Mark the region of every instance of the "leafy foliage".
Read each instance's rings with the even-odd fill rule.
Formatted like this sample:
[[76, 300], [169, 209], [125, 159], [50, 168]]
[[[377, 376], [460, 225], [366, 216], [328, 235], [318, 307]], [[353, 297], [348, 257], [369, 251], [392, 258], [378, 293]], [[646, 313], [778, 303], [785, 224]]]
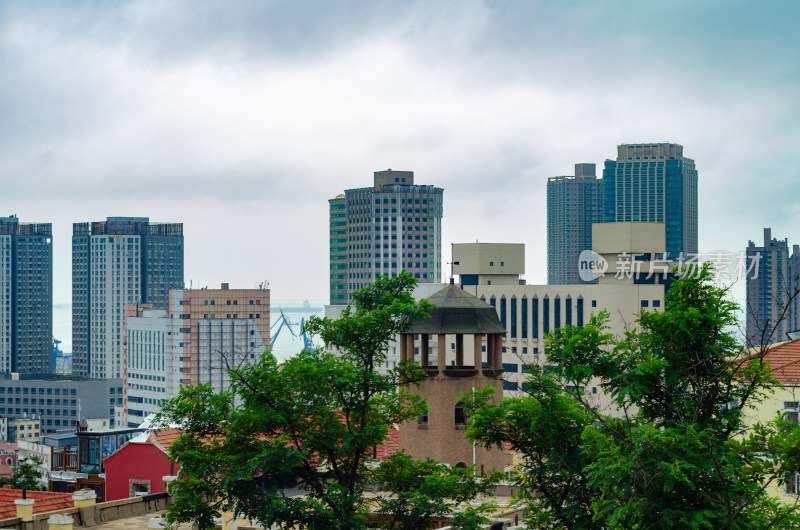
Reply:
[[37, 467], [43, 465], [43, 460], [39, 457], [35, 455], [31, 455], [19, 460], [17, 470], [11, 478], [5, 477], [0, 478], [0, 486], [7, 485], [14, 489], [29, 490], [42, 490], [44, 485], [41, 480], [41, 473]]
[[[223, 511], [232, 511], [268, 526], [276, 522], [289, 527], [343, 529], [360, 528], [366, 523], [370, 505], [364, 494], [376, 473], [379, 479], [395, 488], [398, 496], [381, 499], [384, 513], [407, 510], [395, 519], [427, 517], [444, 498], [460, 498], [484, 486], [463, 474], [449, 474], [429, 462], [415, 463], [398, 456], [376, 472], [373, 459], [376, 448], [386, 440], [389, 427], [422, 414], [427, 405], [403, 386], [420, 381], [426, 375], [417, 365], [407, 362], [383, 376], [375, 370], [384, 361], [388, 342], [426, 314], [430, 306], [426, 301], [414, 302], [411, 292], [416, 280], [404, 272], [397, 278], [380, 277], [370, 286], [354, 293], [354, 306], [346, 308], [339, 320], [311, 318], [305, 328], [339, 350], [338, 356], [318, 351], [304, 351], [280, 365], [268, 350], [253, 367], [231, 369], [231, 390], [216, 394], [209, 385], [185, 388], [163, 408], [161, 421], [181, 424], [186, 432], [170, 446], [170, 455], [180, 467], [179, 478], [171, 486], [175, 501], [165, 516], [170, 524], [193, 521], [201, 528], [210, 528]], [[439, 497], [426, 510], [422, 496], [415, 497], [409, 488], [410, 472], [429, 466], [435, 473], [421, 482]], [[292, 484], [303, 490], [286, 493]]]
[[[761, 352], [746, 357], [728, 330], [735, 324], [736, 305], [725, 299], [725, 291], [711, 282], [712, 273], [706, 268], [673, 282], [664, 312], [640, 312], [638, 330], [627, 332], [620, 341], [607, 332], [608, 313], [594, 314], [584, 328], [564, 327], [547, 336], [548, 363], [557, 365], [556, 370], [532, 372], [527, 397], [503, 400], [499, 406], [490, 405], [486, 391], [477, 395], [468, 436], [489, 447], [508, 442], [526, 457], [517, 479], [521, 501], [527, 504], [527, 521], [536, 528], [740, 528], [796, 527], [800, 522], [796, 505], [784, 504], [766, 494], [766, 486], [781, 482], [787, 474], [800, 472], [800, 428], [781, 419], [751, 426], [745, 436], [744, 410], [764, 399], [774, 381]], [[612, 399], [617, 412], [601, 414], [581, 389], [597, 384]]]
[[[495, 472], [479, 478], [474, 468], [466, 469], [451, 468], [434, 460], [429, 459], [416, 461], [406, 454], [401, 452], [392, 456], [378, 468], [374, 478], [386, 493], [376, 499], [379, 507], [376, 512], [385, 516], [381, 523], [383, 528], [394, 530], [399, 529], [413, 530], [423, 528], [429, 528], [434, 518], [449, 516], [460, 503], [470, 501], [480, 496], [491, 496], [497, 483], [502, 477], [502, 473]], [[493, 507], [493, 502], [485, 502], [470, 510], [472, 519], [483, 520], [481, 515]], [[466, 525], [466, 516], [462, 516], [457, 520]]]

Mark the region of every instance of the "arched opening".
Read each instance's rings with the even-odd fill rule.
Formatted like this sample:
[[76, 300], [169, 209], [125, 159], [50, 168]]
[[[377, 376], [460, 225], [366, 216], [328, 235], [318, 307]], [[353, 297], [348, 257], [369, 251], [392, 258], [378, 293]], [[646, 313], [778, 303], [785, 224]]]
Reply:
[[464, 462], [462, 461], [455, 464], [454, 468], [459, 469], [467, 469], [468, 465]]
[[429, 415], [428, 411], [425, 411], [425, 412], [417, 417], [417, 424], [420, 426], [427, 426], [428, 424], [429, 419]]

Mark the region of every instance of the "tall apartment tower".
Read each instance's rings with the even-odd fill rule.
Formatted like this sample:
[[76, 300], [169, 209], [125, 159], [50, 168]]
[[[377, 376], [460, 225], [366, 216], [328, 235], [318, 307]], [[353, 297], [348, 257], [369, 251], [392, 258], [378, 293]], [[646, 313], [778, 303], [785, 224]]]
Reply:
[[547, 217], [548, 285], [563, 285], [587, 283], [580, 279], [578, 271], [578, 262], [581, 251], [592, 249], [592, 223], [603, 222], [603, 180], [596, 178], [596, 164], [580, 163], [575, 165], [575, 176], [565, 176], [549, 177], [547, 185]]
[[772, 238], [771, 228], [765, 228], [763, 246], [756, 246], [753, 241], [749, 241], [746, 251], [748, 265], [756, 263], [748, 272], [746, 283], [747, 294], [746, 317], [746, 332], [748, 346], [753, 347], [788, 340], [786, 333], [800, 329], [800, 299], [793, 294], [800, 288], [800, 245], [793, 245], [790, 255], [788, 239], [780, 240]]
[[0, 371], [24, 374], [48, 374], [53, 372], [52, 349], [52, 308], [53, 302], [52, 275], [52, 225], [48, 223], [20, 223], [16, 216], [0, 217]]
[[374, 186], [345, 190], [344, 194], [329, 200], [330, 256], [330, 305], [342, 305], [350, 303], [354, 291], [369, 284], [379, 275], [394, 276], [405, 269], [422, 283], [436, 283], [441, 281], [442, 272], [441, 255], [441, 221], [443, 213], [443, 189], [428, 185], [415, 185], [413, 171], [394, 171], [390, 170], [374, 172]]
[[72, 241], [73, 263], [73, 374], [96, 378], [114, 378], [123, 376], [123, 350], [125, 305], [132, 303], [148, 304], [157, 309], [169, 309], [169, 289], [183, 289], [184, 259], [184, 244], [182, 223], [150, 223], [147, 217], [109, 217], [106, 221], [74, 224]]
[[683, 156], [683, 146], [670, 143], [654, 143], [650, 144], [619, 144], [617, 160], [606, 160], [603, 175], [604, 199], [604, 222], [663, 222], [666, 226], [666, 251], [671, 259], [677, 259], [680, 254], [697, 254], [698, 246], [697, 172], [694, 161]]

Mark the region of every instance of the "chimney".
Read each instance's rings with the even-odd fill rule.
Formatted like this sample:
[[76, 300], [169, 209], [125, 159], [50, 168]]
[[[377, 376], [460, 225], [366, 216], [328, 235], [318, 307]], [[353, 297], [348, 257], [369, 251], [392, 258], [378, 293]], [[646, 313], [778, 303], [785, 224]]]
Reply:
[[48, 530], [72, 530], [73, 526], [73, 517], [70, 515], [53, 515], [47, 519], [48, 525]]
[[24, 522], [29, 522], [33, 520], [33, 511], [34, 499], [17, 499], [14, 501], [16, 508], [16, 515]]
[[95, 491], [91, 489], [83, 489], [74, 493], [72, 498], [74, 503], [74, 508], [84, 508], [94, 506], [96, 502], [97, 495]]

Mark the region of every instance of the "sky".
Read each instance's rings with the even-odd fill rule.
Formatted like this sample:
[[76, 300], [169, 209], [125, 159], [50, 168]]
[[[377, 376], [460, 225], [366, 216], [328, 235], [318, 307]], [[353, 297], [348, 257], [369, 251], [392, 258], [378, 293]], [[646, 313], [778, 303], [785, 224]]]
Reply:
[[573, 164], [615, 158], [618, 143], [679, 142], [699, 170], [699, 250], [742, 251], [750, 239], [760, 243], [764, 227], [773, 227], [773, 236], [800, 244], [800, 124], [800, 47], [795, 40], [800, 3], [790, 0], [756, 4], [748, 1], [592, 2], [451, 1], [277, 2], [260, 0], [228, 2], [143, 0], [111, 2], [70, 0], [61, 2], [0, 2], [0, 215], [16, 214], [22, 222], [54, 223], [54, 332], [70, 352], [71, 254], [72, 223], [102, 220], [109, 216], [147, 216], [153, 221], [184, 222], [186, 286], [247, 288], [268, 280], [274, 299], [328, 299], [328, 200], [348, 188], [370, 186], [374, 170], [414, 170], [416, 183], [444, 187], [443, 260], [449, 262], [449, 242], [524, 242], [527, 283], [546, 283], [546, 178], [573, 174]]

